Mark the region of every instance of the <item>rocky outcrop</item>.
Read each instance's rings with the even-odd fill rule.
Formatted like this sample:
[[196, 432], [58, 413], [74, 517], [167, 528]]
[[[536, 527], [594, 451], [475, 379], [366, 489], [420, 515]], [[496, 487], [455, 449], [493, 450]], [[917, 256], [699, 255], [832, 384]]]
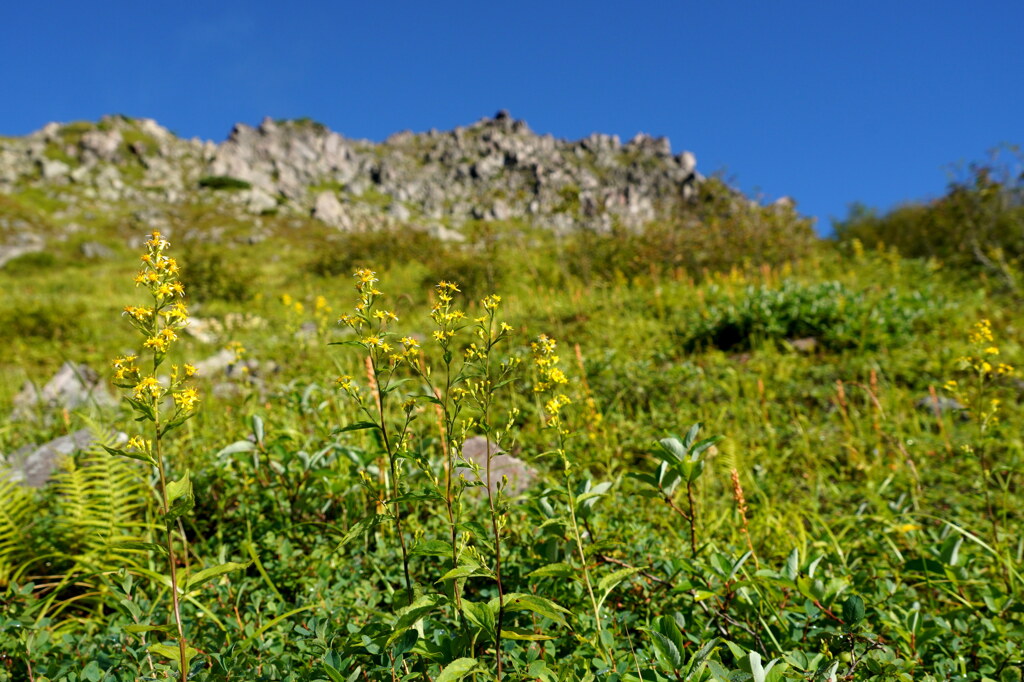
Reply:
[[[134, 207], [151, 212], [154, 206], [214, 202], [250, 215], [277, 213], [311, 216], [341, 231], [404, 223], [454, 235], [466, 221], [523, 219], [535, 225], [561, 231], [579, 228], [606, 230], [617, 224], [633, 228], [663, 216], [691, 197], [701, 179], [691, 152], [673, 153], [668, 140], [640, 134], [624, 144], [615, 136], [596, 134], [572, 142], [535, 133], [505, 111], [452, 131], [401, 132], [380, 143], [349, 139], [309, 120], [275, 121], [267, 118], [257, 127], [238, 123], [223, 144], [181, 139], [151, 120], [111, 116], [94, 123], [51, 124], [24, 138], [0, 138], [0, 195], [42, 190], [53, 207], [49, 216], [57, 224], [77, 219], [76, 211]], [[12, 224], [7, 210], [0, 210], [0, 247], [8, 246], [7, 257], [24, 251], [25, 245], [14, 246], [8, 237], [31, 230]]]
[[13, 400], [14, 408], [10, 416], [10, 420], [29, 419], [58, 410], [74, 410], [89, 404], [108, 407], [117, 404], [117, 399], [111, 395], [99, 374], [84, 364], [77, 364], [69, 361], [64, 363], [53, 377], [41, 388], [30, 382], [26, 382]]

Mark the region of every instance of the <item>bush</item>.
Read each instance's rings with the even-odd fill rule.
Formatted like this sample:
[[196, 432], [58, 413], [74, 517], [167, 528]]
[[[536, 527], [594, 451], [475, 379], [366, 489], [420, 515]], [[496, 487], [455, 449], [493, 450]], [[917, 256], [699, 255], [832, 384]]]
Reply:
[[968, 178], [951, 183], [945, 196], [931, 203], [910, 203], [883, 214], [861, 204], [853, 205], [846, 220], [836, 222], [834, 226], [837, 238], [842, 241], [859, 240], [865, 247], [894, 246], [903, 256], [939, 259], [953, 265], [987, 270], [1012, 281], [1018, 279], [1012, 272], [1024, 254], [1024, 176], [1016, 176], [1007, 163], [1001, 163], [997, 155], [990, 164], [971, 164]]
[[226, 190], [230, 191], [250, 189], [252, 186], [250, 182], [236, 178], [225, 176], [205, 176], [198, 181], [199, 187], [215, 190]]
[[244, 302], [250, 300], [256, 293], [259, 274], [257, 270], [246, 265], [245, 259], [227, 257], [219, 250], [212, 247], [194, 245], [186, 248], [183, 265], [182, 279], [188, 283], [188, 297], [199, 302], [214, 300], [233, 302]]
[[479, 298], [493, 292], [501, 276], [492, 258], [484, 257], [474, 249], [455, 243], [446, 242], [426, 232], [399, 228], [376, 231], [347, 233], [339, 240], [323, 244], [307, 267], [312, 272], [323, 277], [350, 276], [356, 269], [370, 266], [384, 270], [411, 263], [418, 263], [422, 267], [423, 275], [420, 283], [429, 287], [441, 280], [458, 281], [464, 292], [472, 298]]
[[714, 347], [724, 350], [742, 350], [750, 348], [760, 341], [813, 337], [826, 348], [833, 350], [851, 348], [874, 349], [910, 341], [918, 323], [926, 322], [929, 310], [937, 311], [935, 299], [921, 293], [901, 294], [891, 290], [872, 296], [868, 292], [852, 290], [837, 282], [825, 282], [808, 286], [786, 281], [777, 289], [749, 286], [736, 298], [726, 296], [716, 287], [711, 288], [708, 298], [712, 301], [705, 310], [692, 312], [678, 333], [687, 349]]
[[607, 279], [620, 274], [629, 278], [654, 271], [667, 272], [682, 270], [696, 278], [709, 271], [722, 271], [748, 263], [776, 265], [797, 260], [807, 255], [817, 242], [811, 220], [800, 216], [789, 206], [758, 206], [735, 194], [720, 181], [712, 177], [701, 185], [695, 202], [672, 220], [652, 223], [640, 231], [617, 229], [606, 235], [582, 231], [568, 238], [565, 248], [569, 273], [586, 281]]
[[38, 252], [30, 252], [16, 257], [7, 262], [4, 267], [7, 272], [13, 274], [30, 274], [40, 270], [50, 269], [57, 265], [58, 261], [54, 254], [48, 251], [42, 251]]
[[60, 305], [55, 304], [35, 307], [30, 309], [0, 311], [0, 328], [5, 339], [31, 339], [60, 341], [70, 339], [79, 329], [79, 318]]

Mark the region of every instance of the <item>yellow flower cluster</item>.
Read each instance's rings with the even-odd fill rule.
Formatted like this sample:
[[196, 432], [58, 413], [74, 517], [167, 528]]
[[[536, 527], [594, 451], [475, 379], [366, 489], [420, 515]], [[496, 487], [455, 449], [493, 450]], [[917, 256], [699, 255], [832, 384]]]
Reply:
[[234, 354], [234, 361], [237, 365], [243, 359], [247, 352], [247, 350], [242, 343], [236, 340], [228, 342], [225, 346], [224, 349]]
[[137, 435], [130, 438], [126, 445], [127, 449], [139, 451], [149, 454], [151, 451], [151, 442]]
[[[568, 380], [563, 371], [557, 366], [560, 360], [555, 353], [557, 344], [554, 339], [542, 334], [531, 344], [534, 360], [534, 364], [539, 377], [534, 386], [534, 392], [541, 393], [551, 390], [558, 386], [567, 384]], [[561, 413], [562, 408], [571, 403], [571, 399], [564, 394], [559, 393], [552, 396], [545, 404], [546, 417], [545, 422], [547, 426], [558, 428], [563, 433]]]
[[1014, 369], [1011, 365], [1000, 362], [995, 362], [995, 356], [1000, 355], [1000, 349], [995, 343], [990, 321], [985, 318], [976, 324], [969, 335], [969, 341], [973, 348], [972, 353], [959, 359], [960, 365], [964, 368], [970, 368], [979, 374], [985, 376], [1006, 376], [1014, 374]]
[[[396, 334], [388, 330], [389, 325], [399, 320], [398, 315], [393, 311], [373, 308], [377, 297], [384, 295], [375, 286], [379, 280], [373, 270], [362, 268], [353, 273], [359, 298], [353, 314], [342, 314], [338, 319], [339, 323], [346, 325], [359, 335], [358, 343], [368, 350], [374, 361], [385, 360], [393, 367], [405, 361], [413, 361], [420, 352], [419, 342], [407, 335], [396, 342], [402, 347], [397, 347], [393, 342]], [[342, 386], [347, 391], [351, 392], [347, 387]]]
[[193, 387], [188, 387], [181, 391], [174, 394], [173, 398], [175, 403], [180, 410], [188, 412], [192, 411], [199, 400], [198, 390]]
[[[198, 390], [183, 385], [185, 381], [195, 375], [197, 369], [188, 363], [181, 368], [173, 365], [169, 384], [160, 381], [155, 374], [174, 341], [179, 339], [179, 332], [188, 323], [188, 309], [183, 301], [184, 287], [177, 278], [180, 268], [175, 259], [164, 254], [171, 244], [158, 232], [153, 232], [145, 243], [147, 250], [140, 259], [144, 266], [134, 279], [137, 286], [146, 286], [153, 299], [153, 306], [125, 306], [122, 313], [144, 337], [143, 347], [153, 352], [153, 374], [143, 375], [136, 363], [138, 357], [134, 355], [119, 356], [113, 360], [114, 384], [130, 391], [131, 398], [147, 408], [156, 408], [164, 397], [171, 393], [179, 414], [193, 411], [199, 400]], [[142, 449], [140, 440], [132, 446]]]
[[138, 384], [133, 387], [133, 398], [138, 401], [147, 401], [152, 403], [163, 396], [166, 390], [156, 377], [150, 376], [146, 376], [140, 380]]
[[123, 388], [130, 388], [137, 384], [140, 377], [140, 370], [134, 363], [138, 359], [136, 355], [117, 356], [112, 363], [114, 370], [113, 383], [117, 386]]
[[135, 327], [146, 336], [145, 347], [152, 349], [161, 357], [167, 353], [171, 343], [178, 338], [176, 332], [187, 324], [188, 310], [182, 301], [174, 301], [175, 297], [180, 299], [184, 294], [184, 287], [176, 278], [180, 268], [175, 260], [163, 253], [171, 244], [158, 232], [153, 232], [146, 242], [147, 252], [140, 257], [144, 266], [134, 279], [136, 286], [145, 285], [153, 297], [155, 305], [151, 307], [141, 306], [126, 306], [123, 310], [124, 314]]
[[432, 338], [447, 350], [449, 342], [464, 325], [465, 313], [453, 307], [453, 294], [462, 292], [454, 282], [441, 281], [434, 287], [437, 295], [437, 300], [432, 307], [430, 315], [437, 328], [432, 334]]
[[305, 307], [302, 302], [296, 300], [289, 294], [286, 293], [281, 295], [280, 299], [282, 304], [288, 309], [289, 313], [292, 313], [296, 315], [301, 315], [305, 312]]
[[561, 359], [555, 353], [557, 342], [543, 333], [531, 346], [534, 357], [534, 362], [541, 379], [534, 386], [534, 392], [544, 392], [557, 385], [567, 384], [568, 380], [563, 371], [557, 366]]

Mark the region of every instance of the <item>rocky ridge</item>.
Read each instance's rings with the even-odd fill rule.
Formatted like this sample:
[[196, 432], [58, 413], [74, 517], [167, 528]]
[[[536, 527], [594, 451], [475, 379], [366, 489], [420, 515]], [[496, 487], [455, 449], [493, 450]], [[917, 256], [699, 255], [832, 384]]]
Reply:
[[82, 211], [133, 205], [143, 212], [154, 206], [212, 202], [231, 206], [241, 214], [310, 216], [342, 231], [406, 224], [457, 239], [459, 227], [470, 221], [524, 219], [537, 226], [564, 232], [576, 228], [607, 230], [616, 225], [636, 227], [663, 216], [692, 197], [701, 179], [692, 153], [673, 154], [668, 140], [640, 134], [624, 144], [615, 136], [596, 134], [575, 142], [537, 134], [505, 112], [447, 132], [397, 133], [381, 143], [349, 139], [311, 120], [263, 121], [258, 127], [237, 124], [223, 143], [179, 138], [153, 120], [108, 116], [95, 123], [50, 124], [23, 138], [0, 138], [0, 240], [9, 258], [41, 247], [43, 237], [26, 205], [50, 209], [55, 224], [73, 228]]

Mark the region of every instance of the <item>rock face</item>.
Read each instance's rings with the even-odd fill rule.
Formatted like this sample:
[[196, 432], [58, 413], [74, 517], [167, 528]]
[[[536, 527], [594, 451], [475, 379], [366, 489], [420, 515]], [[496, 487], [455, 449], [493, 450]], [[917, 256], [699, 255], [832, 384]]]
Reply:
[[[615, 136], [596, 134], [572, 142], [532, 132], [526, 124], [503, 112], [449, 132], [397, 133], [381, 143], [349, 139], [309, 120], [274, 121], [268, 118], [256, 127], [238, 123], [221, 144], [179, 138], [152, 120], [111, 116], [94, 123], [51, 124], [23, 138], [0, 138], [0, 196], [42, 192], [49, 207], [43, 228], [61, 225], [107, 209], [137, 208], [136, 213], [161, 213], [161, 206], [214, 204], [232, 207], [241, 215], [277, 214], [311, 216], [341, 230], [371, 228], [384, 225], [411, 225], [454, 236], [467, 221], [525, 219], [533, 225], [561, 231], [579, 228], [606, 230], [616, 225], [635, 227], [666, 215], [692, 196], [701, 179], [692, 153], [673, 154], [669, 140], [640, 134], [624, 144]], [[25, 234], [44, 231], [15, 204], [0, 206], [0, 261], [38, 248]]]

